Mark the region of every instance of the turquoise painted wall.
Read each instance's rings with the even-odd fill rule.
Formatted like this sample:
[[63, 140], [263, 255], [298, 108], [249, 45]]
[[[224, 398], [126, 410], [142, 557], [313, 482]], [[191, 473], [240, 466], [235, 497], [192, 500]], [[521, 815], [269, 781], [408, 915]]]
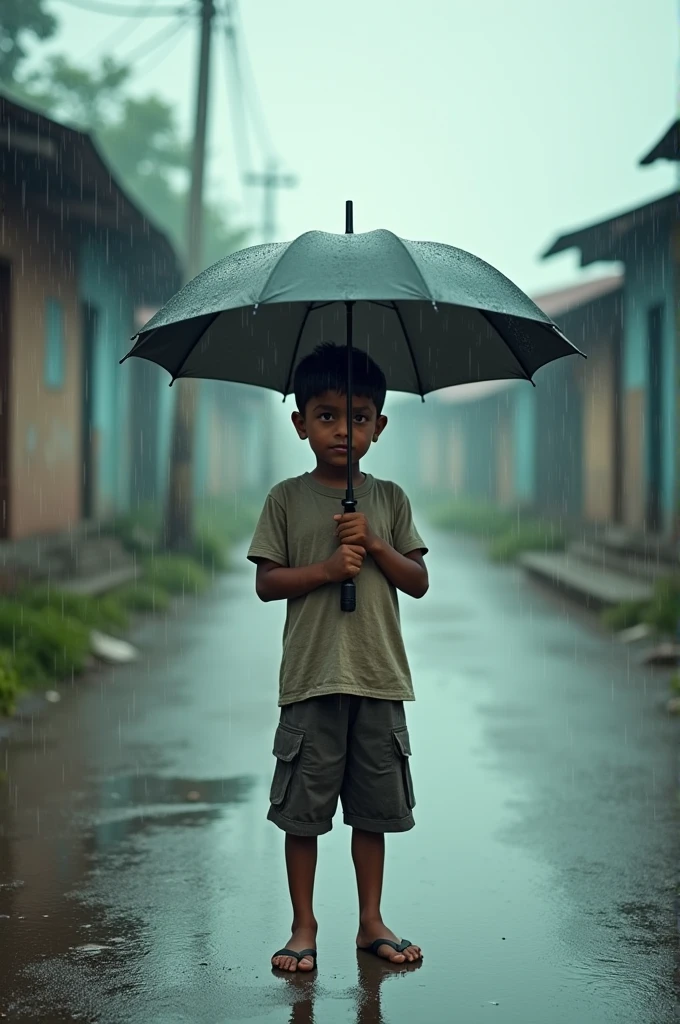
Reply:
[[97, 325], [93, 361], [93, 420], [99, 439], [95, 488], [95, 508], [97, 516], [104, 517], [128, 509], [130, 494], [130, 401], [129, 374], [122, 373], [118, 361], [126, 353], [134, 327], [132, 298], [125, 290], [124, 277], [116, 266], [108, 260], [105, 247], [88, 239], [80, 248], [79, 294], [82, 302], [89, 302], [97, 311]]
[[[662, 376], [664, 415], [662, 428], [663, 442], [663, 469], [662, 492], [663, 521], [665, 530], [671, 531], [676, 509], [675, 450], [676, 422], [675, 406], [677, 365], [675, 340], [676, 334], [670, 233], [666, 227], [660, 239], [658, 227], [635, 233], [634, 248], [627, 254], [624, 300], [623, 380], [625, 390], [648, 387], [648, 356], [647, 319], [649, 307], [663, 305], [663, 353]], [[649, 455], [645, 446], [643, 465], [646, 485]]]
[[513, 386], [514, 414], [514, 474], [515, 496], [520, 504], [532, 504], [535, 499], [535, 456], [536, 404], [535, 389], [525, 381]]

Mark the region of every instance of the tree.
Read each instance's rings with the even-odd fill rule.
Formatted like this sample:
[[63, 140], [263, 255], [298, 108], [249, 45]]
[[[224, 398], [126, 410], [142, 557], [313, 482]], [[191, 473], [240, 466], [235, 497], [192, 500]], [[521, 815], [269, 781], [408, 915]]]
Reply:
[[[141, 98], [130, 96], [126, 88], [132, 77], [131, 67], [107, 55], [92, 69], [76, 65], [63, 55], [52, 55], [38, 68], [22, 75], [16, 73], [26, 56], [23, 50], [16, 57], [13, 76], [6, 80], [0, 63], [0, 80], [19, 99], [25, 99], [52, 116], [91, 132], [107, 162], [130, 195], [169, 236], [181, 256], [185, 253], [186, 217], [190, 145], [180, 137], [175, 114], [171, 105], [154, 93]], [[204, 204], [203, 267], [246, 244], [249, 231], [244, 228], [233, 229], [227, 217], [224, 204], [208, 200]], [[29, 0], [36, 10], [40, 15], [40, 0]]]
[[40, 40], [47, 40], [55, 34], [57, 27], [57, 20], [43, 8], [45, 0], [2, 0], [0, 7], [0, 82], [11, 82], [15, 77], [18, 67], [26, 59], [25, 36], [33, 36]]

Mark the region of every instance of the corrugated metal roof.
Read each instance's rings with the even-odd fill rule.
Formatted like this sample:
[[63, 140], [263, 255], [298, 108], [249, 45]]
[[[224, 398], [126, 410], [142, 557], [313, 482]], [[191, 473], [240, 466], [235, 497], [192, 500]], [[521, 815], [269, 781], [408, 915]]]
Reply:
[[597, 261], [617, 260], [622, 258], [621, 240], [632, 231], [647, 225], [651, 222], [669, 217], [677, 217], [680, 213], [680, 191], [675, 190], [644, 205], [587, 226], [559, 237], [543, 255], [543, 259], [575, 247], [581, 249], [581, 265], [584, 266]]
[[177, 254], [167, 235], [157, 227], [120, 184], [101, 155], [95, 142], [88, 133], [54, 120], [38, 110], [0, 90], [0, 153], [7, 166], [0, 165], [0, 173], [6, 172], [9, 161], [19, 161], [21, 174], [27, 190], [45, 209], [56, 208], [65, 222], [74, 221], [86, 224], [94, 231], [108, 228], [127, 240], [130, 258], [142, 262], [153, 278], [164, 276], [174, 289], [180, 286], [181, 278]]
[[622, 288], [624, 280], [624, 274], [616, 274], [591, 280], [563, 288], [559, 290], [532, 297], [534, 302], [551, 318], [568, 312]]
[[[615, 274], [579, 283], [554, 291], [531, 297], [533, 301], [549, 316], [558, 316], [577, 309], [622, 288], [624, 278], [623, 274]], [[502, 392], [514, 386], [526, 385], [526, 381], [502, 379], [477, 382], [445, 388], [435, 392], [436, 399], [447, 404], [458, 404], [480, 400]]]

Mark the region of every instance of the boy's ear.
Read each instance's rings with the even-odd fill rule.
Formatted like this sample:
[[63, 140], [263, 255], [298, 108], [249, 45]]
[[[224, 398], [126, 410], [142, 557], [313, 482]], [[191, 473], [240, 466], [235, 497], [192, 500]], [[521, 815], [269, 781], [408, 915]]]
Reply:
[[373, 442], [377, 442], [381, 434], [384, 430], [387, 425], [388, 421], [387, 417], [381, 414], [381, 415], [377, 417], [375, 430], [372, 438]]
[[300, 439], [307, 439], [307, 432], [304, 417], [300, 412], [296, 410], [291, 415], [291, 420], [296, 429], [297, 432]]

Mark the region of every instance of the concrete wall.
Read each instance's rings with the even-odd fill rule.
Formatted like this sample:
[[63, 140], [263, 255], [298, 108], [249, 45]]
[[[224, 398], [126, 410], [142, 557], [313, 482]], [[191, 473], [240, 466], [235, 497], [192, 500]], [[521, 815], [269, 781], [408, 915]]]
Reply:
[[667, 534], [673, 531], [676, 514], [676, 485], [675, 448], [677, 391], [673, 265], [671, 255], [671, 241], [668, 226], [664, 224], [636, 233], [626, 257], [626, 280], [624, 294], [623, 398], [624, 466], [624, 520], [630, 527], [641, 528], [645, 525], [646, 505], [649, 483], [648, 337], [647, 318], [649, 309], [657, 304], [663, 307], [662, 375], [663, 397], [662, 447], [662, 531]]
[[[78, 519], [80, 507], [81, 322], [74, 255], [58, 224], [41, 215], [39, 232], [31, 209], [22, 207], [20, 195], [13, 195], [8, 185], [0, 243], [0, 257], [9, 261], [12, 269], [10, 304], [10, 350], [9, 495], [8, 536], [18, 537], [70, 528]], [[63, 314], [63, 384], [53, 389], [45, 384], [46, 303], [50, 298], [58, 302]]]
[[125, 275], [110, 261], [102, 244], [88, 240], [82, 245], [79, 255], [79, 293], [81, 301], [90, 303], [97, 313], [96, 334], [94, 341], [92, 390], [95, 444], [94, 511], [97, 518], [105, 518], [128, 509], [130, 500], [132, 427], [131, 386], [132, 374], [137, 370], [129, 365], [119, 366], [119, 360], [129, 349], [134, 326], [134, 305]]

